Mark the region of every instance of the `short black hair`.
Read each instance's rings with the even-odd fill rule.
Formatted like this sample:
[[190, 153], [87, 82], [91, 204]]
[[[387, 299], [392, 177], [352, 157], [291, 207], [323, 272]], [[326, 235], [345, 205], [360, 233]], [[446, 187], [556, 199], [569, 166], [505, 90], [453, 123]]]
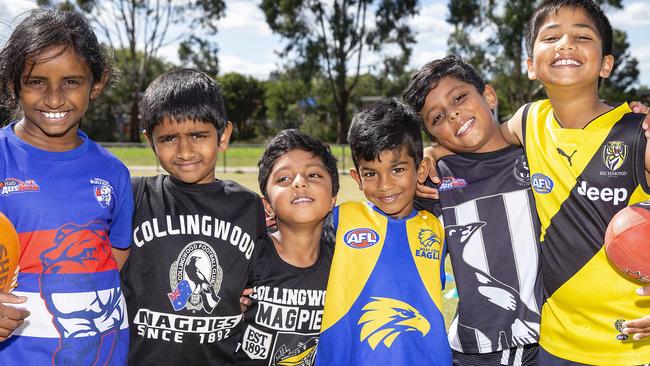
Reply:
[[290, 151], [298, 149], [308, 152], [322, 159], [324, 165], [331, 178], [332, 184], [332, 196], [337, 196], [339, 189], [339, 179], [336, 159], [331, 152], [329, 145], [297, 129], [286, 129], [279, 132], [268, 144], [263, 154], [258, 163], [258, 179], [260, 190], [264, 197], [268, 198], [266, 187], [273, 167], [277, 159]]
[[48, 9], [35, 9], [23, 20], [16, 27], [0, 53], [0, 91], [2, 102], [9, 107], [16, 108], [20, 99], [21, 91], [21, 78], [28, 61], [34, 59], [38, 61], [39, 54], [53, 47], [62, 47], [61, 54], [71, 49], [87, 63], [93, 78], [93, 83], [98, 83], [106, 72], [110, 79], [112, 72], [111, 55], [107, 48], [100, 45], [94, 32], [84, 17], [79, 12]]
[[593, 0], [546, 0], [539, 5], [534, 12], [529, 21], [525, 36], [526, 50], [529, 58], [533, 59], [533, 51], [535, 40], [543, 23], [545, 22], [549, 15], [557, 13], [562, 8], [567, 7], [575, 9], [582, 9], [590, 19], [594, 22], [597, 32], [601, 38], [602, 42], [602, 56], [611, 55], [613, 46], [613, 31], [610, 23], [607, 17], [601, 8]]
[[214, 125], [220, 138], [228, 122], [221, 89], [218, 83], [203, 72], [191, 69], [175, 69], [162, 74], [150, 83], [145, 92], [140, 107], [142, 118], [142, 125], [147, 135], [152, 136], [153, 130], [166, 119], [181, 123], [188, 121], [196, 121]]
[[[454, 55], [450, 55], [443, 58], [432, 61], [426, 64], [419, 70], [412, 75], [408, 85], [402, 94], [402, 98], [417, 112], [421, 112], [426, 98], [430, 91], [436, 87], [442, 78], [450, 77], [467, 83], [473, 85], [480, 94], [484, 92], [486, 85], [485, 81], [472, 66], [466, 63], [461, 57]], [[426, 127], [424, 121], [419, 118], [422, 128], [429, 138], [435, 140]]]
[[353, 117], [347, 136], [353, 161], [357, 170], [359, 166], [359, 160], [372, 161], [378, 158], [383, 151], [400, 151], [404, 148], [414, 160], [416, 168], [423, 159], [423, 146], [419, 124], [420, 119], [412, 108], [398, 98], [387, 98], [371, 105]]

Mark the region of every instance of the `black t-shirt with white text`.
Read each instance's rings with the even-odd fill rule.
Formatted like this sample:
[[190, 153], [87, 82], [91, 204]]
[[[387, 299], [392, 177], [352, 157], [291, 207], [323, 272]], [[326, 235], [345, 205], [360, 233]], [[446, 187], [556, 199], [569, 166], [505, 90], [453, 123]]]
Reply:
[[268, 238], [268, 243], [261, 245], [260, 255], [255, 259], [249, 285], [255, 290], [251, 298], [253, 302], [245, 314], [245, 327], [236, 356], [237, 364], [248, 365], [313, 365], [315, 358], [315, 352], [321, 325], [327, 282], [332, 259], [332, 248], [322, 242], [318, 259], [312, 266], [303, 268], [296, 267], [283, 261], [278, 254], [270, 238]]
[[231, 181], [218, 181], [208, 184], [185, 184], [166, 175], [134, 179], [135, 209], [134, 215], [132, 243], [129, 257], [122, 271], [123, 289], [127, 304], [131, 333], [129, 365], [199, 365], [232, 363], [239, 335], [243, 328], [239, 299], [248, 279], [252, 263], [266, 234], [262, 202], [257, 194]]

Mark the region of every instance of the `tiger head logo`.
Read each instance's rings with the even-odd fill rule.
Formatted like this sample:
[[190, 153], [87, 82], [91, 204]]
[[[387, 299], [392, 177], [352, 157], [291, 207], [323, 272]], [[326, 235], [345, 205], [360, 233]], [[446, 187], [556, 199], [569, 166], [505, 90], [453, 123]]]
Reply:
[[430, 329], [430, 323], [417, 309], [406, 303], [395, 299], [380, 297], [371, 297], [372, 300], [362, 308], [363, 313], [359, 320], [358, 324], [362, 326], [360, 337], [361, 342], [367, 340], [370, 347], [374, 350], [380, 342], [390, 349], [392, 344], [399, 335], [405, 332], [417, 331], [421, 333], [423, 337], [427, 335]]
[[615, 171], [620, 168], [623, 164], [627, 156], [627, 145], [621, 141], [608, 141], [603, 148], [602, 152], [602, 156], [603, 162], [607, 168], [611, 171]]

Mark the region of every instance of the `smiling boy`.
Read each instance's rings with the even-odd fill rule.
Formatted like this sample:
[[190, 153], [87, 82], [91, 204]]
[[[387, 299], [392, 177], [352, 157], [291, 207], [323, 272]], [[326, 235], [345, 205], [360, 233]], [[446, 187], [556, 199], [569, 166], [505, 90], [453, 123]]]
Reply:
[[650, 198], [648, 183], [650, 155], [642, 129], [643, 115], [632, 113], [626, 102], [614, 108], [601, 101], [598, 94], [600, 80], [609, 76], [615, 63], [612, 54], [612, 28], [602, 10], [592, 0], [547, 0], [538, 7], [530, 21], [526, 38], [529, 78], [542, 82], [549, 99], [532, 103], [520, 109], [512, 120], [503, 125], [504, 136], [512, 143], [522, 143], [526, 151], [537, 208], [542, 227], [541, 244], [541, 260], [546, 300], [542, 309], [539, 363], [543, 365], [603, 364], [614, 365], [629, 365], [647, 363], [650, 359], [650, 340], [633, 341], [623, 332], [625, 321], [640, 318], [650, 313], [650, 303], [634, 293], [638, 285], [620, 275], [608, 261], [603, 246], [605, 230], [613, 215], [626, 206]]
[[444, 271], [442, 267], [444, 233], [437, 218], [425, 211], [414, 210], [413, 202], [418, 178], [427, 172], [426, 163], [422, 164], [422, 144], [417, 116], [406, 105], [396, 99], [387, 99], [371, 106], [354, 117], [348, 135], [355, 167], [349, 171], [370, 203], [347, 202], [333, 209], [333, 221], [336, 232], [336, 247], [328, 287], [317, 359], [318, 365], [376, 365], [380, 364], [405, 365], [423, 364], [430, 365], [451, 365], [451, 353], [445, 336], [444, 323], [441, 312], [441, 289], [444, 282]]

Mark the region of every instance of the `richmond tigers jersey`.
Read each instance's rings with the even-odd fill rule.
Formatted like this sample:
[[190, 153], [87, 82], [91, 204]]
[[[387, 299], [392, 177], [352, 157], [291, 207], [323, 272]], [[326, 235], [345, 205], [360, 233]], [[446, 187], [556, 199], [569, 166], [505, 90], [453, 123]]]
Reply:
[[626, 206], [650, 197], [644, 174], [644, 155], [646, 144], [641, 128], [642, 115], [632, 113], [628, 105], [624, 104], [596, 118], [582, 129], [562, 128], [554, 117], [552, 108], [548, 99], [530, 104], [524, 114], [524, 141], [536, 203], [542, 230], [541, 237], [542, 271], [546, 301], [542, 309], [540, 343], [544, 349], [558, 357], [586, 364], [626, 365], [647, 363], [650, 359], [650, 341], [633, 342], [617, 340], [619, 321], [640, 318], [650, 314], [650, 302], [641, 300], [634, 292], [640, 286], [620, 275], [607, 260], [603, 246], [605, 229], [613, 215]]
[[438, 218], [424, 211], [415, 211], [405, 219], [394, 219], [386, 216], [372, 205], [355, 202], [349, 202], [336, 207], [333, 213], [333, 221], [336, 228], [336, 247], [328, 285], [320, 339], [316, 358], [319, 365], [451, 365], [451, 353], [445, 334], [443, 318], [441, 312], [441, 290], [444, 279], [443, 261], [444, 255], [443, 241], [444, 232]]

